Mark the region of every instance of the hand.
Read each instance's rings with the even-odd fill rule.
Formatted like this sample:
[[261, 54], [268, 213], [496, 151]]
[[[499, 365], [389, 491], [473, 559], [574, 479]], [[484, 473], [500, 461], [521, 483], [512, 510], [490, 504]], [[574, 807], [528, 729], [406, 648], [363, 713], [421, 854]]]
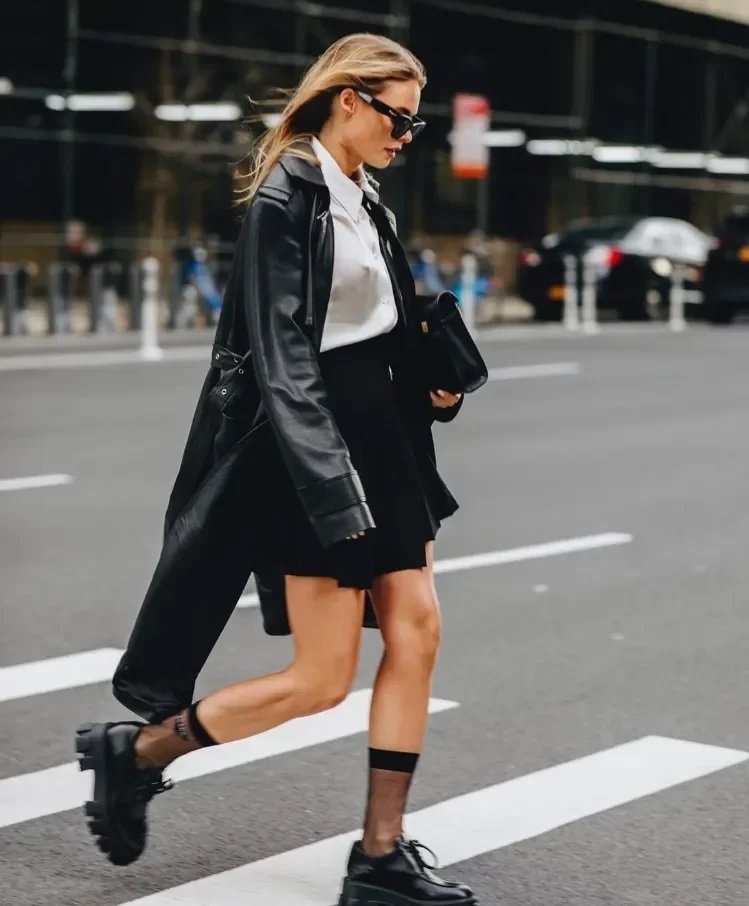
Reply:
[[452, 394], [447, 391], [442, 390], [438, 390], [434, 392], [430, 391], [430, 394], [432, 405], [438, 408], [449, 408], [455, 405], [460, 401], [462, 394]]
[[358, 532], [346, 537], [345, 540], [354, 540], [364, 536], [365, 532], [361, 531], [362, 532]]

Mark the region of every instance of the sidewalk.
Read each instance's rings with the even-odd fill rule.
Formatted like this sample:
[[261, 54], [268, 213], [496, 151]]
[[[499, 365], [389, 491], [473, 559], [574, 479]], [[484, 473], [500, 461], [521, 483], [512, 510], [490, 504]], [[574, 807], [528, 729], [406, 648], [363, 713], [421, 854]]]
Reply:
[[[77, 299], [71, 308], [71, 321], [74, 332], [50, 335], [45, 332], [47, 328], [47, 314], [44, 306], [36, 299], [29, 310], [31, 334], [26, 335], [0, 336], [0, 357], [69, 352], [136, 350], [140, 344], [140, 332], [126, 329], [129, 321], [129, 308], [123, 302], [118, 303], [117, 321], [121, 329], [111, 332], [88, 333], [90, 311], [86, 302]], [[528, 320], [530, 309], [526, 302], [515, 297], [508, 297], [500, 301], [491, 300], [485, 304], [482, 314], [488, 321], [477, 324], [480, 334], [492, 328], [505, 328], [511, 326], [532, 326]], [[212, 345], [215, 326], [180, 329], [160, 328], [159, 343], [166, 349]], [[164, 320], [167, 313], [166, 304], [161, 302], [161, 316]]]

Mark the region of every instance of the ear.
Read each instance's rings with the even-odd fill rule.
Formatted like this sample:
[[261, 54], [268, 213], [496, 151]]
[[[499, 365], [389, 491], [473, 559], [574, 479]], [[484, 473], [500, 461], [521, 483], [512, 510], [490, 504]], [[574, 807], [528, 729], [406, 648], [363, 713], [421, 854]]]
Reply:
[[346, 116], [351, 116], [355, 111], [359, 98], [355, 91], [351, 88], [345, 88], [340, 92], [338, 99], [339, 104]]

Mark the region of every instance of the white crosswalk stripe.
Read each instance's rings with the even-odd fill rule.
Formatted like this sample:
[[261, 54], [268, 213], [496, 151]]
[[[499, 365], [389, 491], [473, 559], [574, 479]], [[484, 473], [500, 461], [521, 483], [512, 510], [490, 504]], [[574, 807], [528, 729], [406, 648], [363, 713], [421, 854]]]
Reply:
[[42, 475], [0, 480], [0, 492], [24, 490], [53, 487], [69, 484], [74, 481], [74, 477], [67, 474], [51, 474], [47, 475]]
[[[647, 737], [454, 798], [406, 816], [406, 831], [414, 837], [428, 839], [445, 866], [525, 840], [561, 826], [748, 760], [749, 753], [670, 738]], [[279, 906], [332, 906], [336, 897], [336, 880], [341, 876], [348, 848], [359, 832], [353, 831], [123, 904], [129, 906], [245, 906], [249, 902], [266, 902]]]
[[[167, 775], [176, 781], [183, 781], [364, 732], [367, 728], [371, 689], [353, 692], [342, 704], [326, 712], [295, 720], [260, 735], [213, 748], [196, 751], [182, 758], [166, 771]], [[78, 807], [90, 796], [91, 772], [80, 773], [76, 761], [59, 766], [0, 780], [0, 828]], [[439, 699], [430, 699], [429, 712], [434, 714], [457, 707], [458, 703]]]
[[122, 654], [121, 649], [103, 648], [48, 659], [0, 668], [0, 702], [106, 681], [110, 679]]
[[560, 362], [543, 364], [522, 366], [508, 366], [489, 369], [488, 375], [490, 381], [515, 380], [576, 375], [580, 373], [582, 369], [580, 364], [576, 362]]

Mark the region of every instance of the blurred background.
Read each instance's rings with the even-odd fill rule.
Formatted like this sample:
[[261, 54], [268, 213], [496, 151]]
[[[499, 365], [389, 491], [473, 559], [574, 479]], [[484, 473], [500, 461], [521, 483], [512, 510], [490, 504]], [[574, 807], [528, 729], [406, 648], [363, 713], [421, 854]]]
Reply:
[[626, 319], [662, 316], [675, 263], [683, 262], [687, 314], [725, 322], [740, 313], [749, 285], [749, 221], [742, 208], [749, 192], [749, 8], [743, 0], [571, 0], [562, 7], [551, 0], [469, 3], [458, 0], [348, 0], [344, 3], [297, 0], [134, 0], [126, 5], [79, 0], [8, 0], [0, 13], [0, 263], [5, 333], [111, 330], [138, 326], [143, 256], [156, 255], [161, 263], [162, 322], [170, 327], [212, 324], [220, 306], [240, 213], [232, 202], [231, 172], [264, 127], [245, 123], [248, 116], [273, 109], [253, 105], [296, 83], [304, 69], [334, 40], [357, 29], [385, 33], [406, 44], [426, 63], [429, 79], [421, 111], [430, 125], [405, 156], [381, 175], [385, 202], [394, 210], [412, 256], [415, 275], [427, 286], [463, 287], [461, 260], [466, 251], [477, 257], [473, 287], [479, 320], [561, 320], [565, 292], [564, 255], [576, 256], [580, 294], [587, 265], [601, 310]]

